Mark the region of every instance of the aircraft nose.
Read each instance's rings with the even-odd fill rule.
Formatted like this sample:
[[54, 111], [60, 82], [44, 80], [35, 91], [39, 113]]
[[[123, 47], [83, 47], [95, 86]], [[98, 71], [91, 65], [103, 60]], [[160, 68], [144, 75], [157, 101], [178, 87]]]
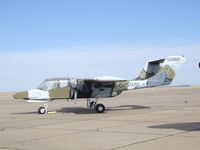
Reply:
[[28, 97], [28, 92], [26, 91], [24, 92], [18, 92], [13, 95], [14, 98], [17, 99], [27, 99]]

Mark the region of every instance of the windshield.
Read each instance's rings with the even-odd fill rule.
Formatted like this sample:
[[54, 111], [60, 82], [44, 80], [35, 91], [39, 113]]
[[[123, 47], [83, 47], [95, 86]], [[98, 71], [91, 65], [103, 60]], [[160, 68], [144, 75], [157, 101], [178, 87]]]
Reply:
[[46, 86], [44, 80], [37, 88], [37, 89], [44, 90], [46, 89]]
[[50, 80], [48, 81], [43, 81], [37, 88], [37, 89], [44, 90], [50, 90], [59, 88], [63, 88], [69, 86], [68, 81], [69, 80]]

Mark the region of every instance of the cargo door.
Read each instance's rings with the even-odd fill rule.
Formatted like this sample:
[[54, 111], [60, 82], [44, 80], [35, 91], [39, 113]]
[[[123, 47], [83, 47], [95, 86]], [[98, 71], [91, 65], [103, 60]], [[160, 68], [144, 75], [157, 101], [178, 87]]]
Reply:
[[112, 92], [112, 91], [114, 84], [113, 82], [99, 82], [95, 83], [92, 83], [92, 84], [91, 88], [93, 92], [92, 93], [92, 97], [104, 98], [109, 97], [111, 96]]

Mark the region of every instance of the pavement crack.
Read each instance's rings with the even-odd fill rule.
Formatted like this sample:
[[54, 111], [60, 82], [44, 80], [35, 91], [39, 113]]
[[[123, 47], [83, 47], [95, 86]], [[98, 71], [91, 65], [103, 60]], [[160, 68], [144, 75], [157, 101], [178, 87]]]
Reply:
[[0, 149], [4, 149], [15, 150], [25, 150], [27, 149], [20, 148], [16, 148], [4, 147], [0, 147]]
[[114, 147], [108, 150], [113, 150], [122, 148], [134, 145], [141, 144], [153, 141], [165, 138], [174, 136], [179, 135], [193, 131], [199, 130], [200, 128], [194, 128], [196, 129], [192, 129], [188, 131], [179, 132], [174, 134], [170, 134], [168, 135], [162, 136], [155, 138], [145, 140], [131, 143], [129, 144], [123, 145], [116, 147]]

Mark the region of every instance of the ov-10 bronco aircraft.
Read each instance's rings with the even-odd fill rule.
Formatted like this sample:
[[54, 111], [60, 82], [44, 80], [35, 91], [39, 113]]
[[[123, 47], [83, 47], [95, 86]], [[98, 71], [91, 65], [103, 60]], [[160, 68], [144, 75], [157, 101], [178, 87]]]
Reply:
[[26, 102], [45, 102], [44, 106], [38, 109], [38, 113], [41, 114], [47, 113], [47, 109], [48, 107], [47, 102], [57, 99], [72, 99], [70, 100], [85, 98], [87, 99], [87, 107], [96, 110], [96, 112], [100, 113], [104, 112], [105, 108], [103, 104], [98, 103], [98, 98], [102, 98], [113, 97], [119, 95], [123, 91], [135, 89], [153, 87], [158, 86], [169, 85], [174, 78], [176, 74], [175, 72], [186, 59], [184, 56], [170, 56], [164, 59], [161, 59], [148, 62], [142, 70], [138, 77], [132, 80], [128, 80], [116, 77], [107, 76], [103, 76], [89, 79], [62, 78], [54, 78], [45, 80], [35, 89], [23, 92], [14, 93], [13, 97], [17, 99], [25, 99]]

